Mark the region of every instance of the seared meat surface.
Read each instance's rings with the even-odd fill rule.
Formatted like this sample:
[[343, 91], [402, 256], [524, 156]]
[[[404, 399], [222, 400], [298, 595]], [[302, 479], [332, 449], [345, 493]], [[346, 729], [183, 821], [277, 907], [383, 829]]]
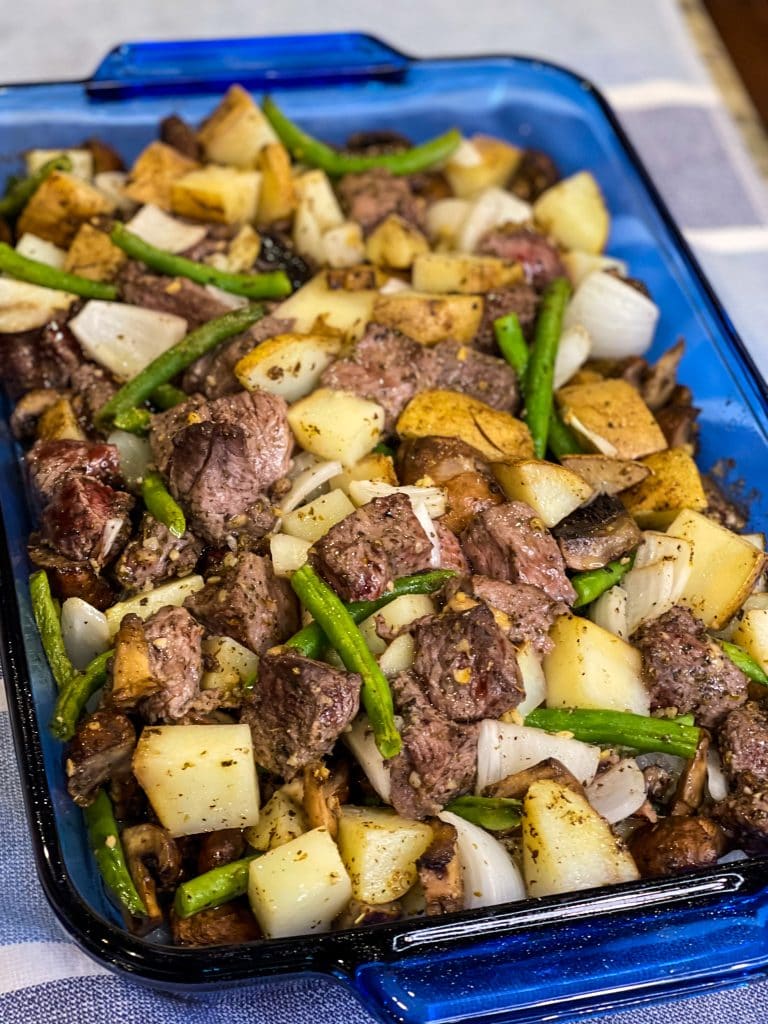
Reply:
[[80, 807], [88, 806], [96, 798], [99, 788], [108, 780], [124, 778], [130, 774], [132, 756], [136, 743], [135, 729], [129, 719], [123, 714], [107, 708], [99, 710], [83, 719], [67, 749], [65, 759], [68, 793]]
[[193, 572], [203, 549], [203, 543], [188, 530], [182, 537], [175, 537], [168, 528], [147, 512], [142, 517], [137, 534], [125, 547], [115, 565], [114, 572], [116, 578], [126, 591], [133, 592], [149, 589], [170, 578], [186, 576]]

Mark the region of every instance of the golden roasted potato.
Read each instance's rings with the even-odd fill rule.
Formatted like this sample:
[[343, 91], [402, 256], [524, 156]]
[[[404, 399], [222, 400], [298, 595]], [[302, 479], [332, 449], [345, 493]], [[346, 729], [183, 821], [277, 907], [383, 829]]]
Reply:
[[558, 391], [556, 397], [563, 419], [583, 441], [595, 450], [607, 456], [628, 459], [639, 458], [667, 448], [667, 442], [661, 429], [637, 390], [624, 380], [608, 379], [586, 384], [570, 384]]
[[37, 428], [37, 438], [43, 440], [69, 440], [86, 441], [86, 436], [82, 429], [69, 400], [63, 396], [47, 408], [38, 421]]
[[598, 184], [590, 172], [583, 171], [558, 182], [542, 194], [534, 204], [534, 216], [538, 225], [566, 249], [578, 249], [590, 253], [600, 253], [606, 244], [610, 228], [610, 216]]
[[482, 294], [523, 281], [524, 273], [521, 265], [504, 261], [495, 257], [443, 252], [426, 252], [416, 257], [413, 264], [412, 277], [413, 288], [417, 291], [436, 293]]
[[243, 224], [234, 237], [229, 243], [224, 253], [212, 253], [205, 261], [218, 268], [233, 273], [244, 273], [251, 272], [260, 252], [261, 244], [261, 237], [250, 224]]
[[698, 469], [693, 459], [686, 449], [679, 447], [661, 451], [645, 457], [640, 463], [651, 471], [648, 477], [620, 495], [620, 500], [642, 528], [665, 529], [683, 508], [702, 511], [707, 507], [708, 501]]
[[275, 309], [275, 316], [294, 320], [294, 330], [303, 333], [340, 333], [350, 340], [356, 340], [361, 337], [367, 324], [372, 318], [372, 311], [377, 292], [363, 289], [351, 291], [327, 287], [330, 274], [320, 272]]
[[259, 166], [262, 176], [262, 182], [257, 213], [257, 223], [261, 226], [266, 226], [291, 216], [296, 206], [297, 198], [293, 178], [290, 157], [284, 146], [278, 142], [270, 142], [259, 153]]
[[287, 333], [265, 340], [240, 359], [234, 369], [235, 376], [246, 390], [263, 389], [282, 396], [290, 403], [302, 398], [318, 386], [322, 373], [339, 354], [342, 346], [342, 340], [339, 336]]
[[355, 511], [355, 507], [347, 495], [339, 487], [286, 514], [282, 517], [282, 529], [286, 535], [313, 543], [320, 539], [336, 524]]
[[328, 289], [333, 291], [337, 290], [350, 291], [371, 291], [378, 290], [387, 281], [387, 276], [381, 269], [368, 264], [359, 264], [348, 267], [329, 269], [326, 274], [326, 280]]
[[373, 449], [382, 437], [385, 418], [384, 409], [376, 403], [362, 398], [353, 393], [320, 388], [292, 405], [288, 412], [288, 421], [299, 445], [323, 459], [340, 461], [343, 466], [352, 466]]
[[188, 217], [228, 224], [253, 222], [256, 214], [261, 180], [260, 172], [215, 165], [208, 166], [191, 171], [171, 183], [171, 207], [174, 213]]
[[524, 459], [506, 463], [494, 463], [491, 468], [496, 479], [508, 499], [522, 501], [531, 506], [547, 527], [551, 528], [586, 502], [593, 496], [593, 489], [584, 479], [569, 469], [547, 461], [534, 459]]
[[245, 830], [245, 838], [249, 845], [256, 850], [262, 852], [282, 846], [306, 832], [309, 826], [301, 801], [301, 786], [295, 780], [278, 788], [260, 812], [258, 823]]
[[468, 395], [444, 390], [427, 390], [416, 395], [407, 406], [397, 422], [397, 431], [401, 438], [410, 438], [434, 436], [459, 438], [479, 451], [488, 461], [499, 462], [533, 456], [533, 443], [527, 425], [506, 412], [501, 412]]
[[124, 252], [111, 242], [108, 234], [87, 223], [81, 226], [67, 253], [64, 265], [64, 270], [94, 281], [112, 281], [127, 258]]
[[349, 486], [352, 481], [359, 480], [366, 480], [385, 483], [395, 487], [399, 484], [392, 457], [381, 453], [372, 453], [367, 455], [335, 477], [331, 479], [330, 484], [331, 488], [341, 488], [345, 493], [349, 493]]
[[466, 140], [446, 164], [443, 172], [449, 183], [455, 196], [462, 198], [471, 197], [488, 187], [505, 185], [517, 167], [522, 157], [522, 150], [498, 138], [477, 133], [470, 139]]
[[650, 475], [650, 469], [641, 462], [629, 459], [619, 459], [601, 455], [568, 455], [561, 458], [561, 464], [581, 476], [597, 493], [615, 495], [641, 482]]
[[373, 230], [366, 243], [366, 256], [374, 265], [402, 270], [410, 268], [419, 256], [429, 251], [429, 243], [420, 230], [397, 214], [390, 214]]
[[484, 304], [482, 297], [477, 295], [437, 295], [408, 291], [391, 294], [380, 294], [376, 296], [373, 306], [372, 320], [396, 328], [422, 344], [432, 345], [449, 337], [460, 342], [470, 342], [476, 335], [482, 319]]
[[145, 148], [133, 164], [124, 189], [126, 196], [138, 203], [144, 204], [151, 203], [168, 212], [171, 208], [171, 186], [174, 181], [193, 170], [199, 167], [198, 163], [182, 154], [174, 148], [159, 141], [154, 141]]
[[346, 807], [342, 811], [339, 823], [338, 842], [340, 852], [352, 883], [352, 895], [364, 902], [376, 905], [389, 902], [402, 896], [417, 879], [416, 862], [432, 841], [432, 831], [429, 825], [423, 822], [402, 818], [389, 809]]
[[103, 193], [81, 178], [65, 172], [55, 171], [48, 176], [34, 193], [19, 218], [17, 227], [19, 234], [28, 232], [63, 248], [67, 248], [75, 237], [81, 225], [92, 217], [113, 212], [113, 204]]
[[208, 159], [215, 163], [246, 169], [255, 167], [261, 151], [266, 145], [276, 142], [276, 136], [270, 124], [250, 95], [241, 86], [234, 84], [214, 111], [205, 121], [198, 132], [198, 138]]

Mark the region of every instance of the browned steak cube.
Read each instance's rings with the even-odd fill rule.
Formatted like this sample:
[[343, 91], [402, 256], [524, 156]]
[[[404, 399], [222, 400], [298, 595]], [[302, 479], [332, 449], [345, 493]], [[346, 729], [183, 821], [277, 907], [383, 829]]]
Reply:
[[161, 684], [161, 688], [143, 701], [140, 708], [141, 714], [150, 722], [173, 721], [182, 717], [194, 708], [198, 710], [219, 706], [218, 694], [212, 692], [201, 696], [200, 689], [203, 668], [202, 649], [203, 629], [185, 608], [167, 606], [161, 609], [144, 622], [144, 633], [147, 643], [150, 670], [153, 677]]
[[203, 550], [203, 543], [188, 530], [182, 537], [175, 537], [167, 527], [146, 512], [141, 521], [137, 534], [125, 547], [114, 568], [115, 576], [124, 589], [130, 593], [152, 588], [162, 581], [192, 573]]
[[55, 551], [74, 561], [90, 560], [95, 566], [102, 567], [118, 554], [130, 532], [129, 513], [135, 501], [128, 493], [119, 492], [91, 477], [68, 474], [57, 487], [42, 515], [41, 524], [41, 537]]
[[120, 481], [120, 462], [118, 449], [114, 445], [73, 440], [47, 440], [36, 442], [26, 455], [30, 479], [42, 503], [50, 501], [56, 488], [67, 475], [87, 476], [113, 486]]

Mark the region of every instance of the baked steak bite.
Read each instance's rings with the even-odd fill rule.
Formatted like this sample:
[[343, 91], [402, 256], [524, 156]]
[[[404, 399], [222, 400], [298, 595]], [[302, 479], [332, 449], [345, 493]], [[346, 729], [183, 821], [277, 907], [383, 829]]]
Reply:
[[[140, 710], [142, 715], [148, 722], [171, 721], [181, 718], [193, 708], [201, 709], [200, 684], [203, 670], [202, 645], [203, 629], [185, 608], [168, 606], [161, 609], [144, 622], [144, 634], [147, 644], [149, 665], [152, 675], [160, 684], [160, 688], [141, 703]], [[218, 695], [212, 692], [202, 697], [202, 707], [211, 708], [218, 706]]]
[[552, 600], [543, 590], [524, 583], [512, 583], [496, 580], [480, 575], [475, 575], [459, 582], [450, 581], [447, 591], [455, 596], [469, 595], [483, 602], [498, 613], [495, 618], [513, 644], [520, 645], [529, 642], [539, 654], [546, 654], [552, 649], [553, 643], [549, 636], [549, 631], [557, 617], [567, 613], [568, 607], [564, 602]]
[[37, 440], [25, 457], [31, 482], [41, 502], [45, 504], [50, 501], [57, 487], [65, 477], [72, 475], [87, 476], [113, 486], [120, 481], [120, 461], [118, 449], [111, 444], [62, 439], [63, 440]]
[[175, 577], [182, 577], [192, 573], [203, 550], [203, 543], [188, 530], [180, 538], [172, 534], [168, 528], [148, 513], [144, 513], [136, 536], [126, 545], [114, 567], [114, 575], [125, 590], [130, 593], [152, 588], [162, 581]]
[[131, 525], [128, 517], [135, 501], [129, 494], [115, 490], [92, 477], [80, 475], [67, 475], [56, 488], [42, 514], [40, 536], [56, 552], [73, 561], [90, 561], [99, 568], [111, 561], [119, 552], [130, 533]]

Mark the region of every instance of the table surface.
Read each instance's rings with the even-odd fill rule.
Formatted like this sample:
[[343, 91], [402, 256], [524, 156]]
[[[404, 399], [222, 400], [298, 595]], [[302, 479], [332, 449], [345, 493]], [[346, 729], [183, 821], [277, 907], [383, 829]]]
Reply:
[[[106, 5], [103, 0], [73, 0], [59, 5], [50, 0], [28, 0], [22, 5], [5, 3], [0, 10], [0, 37], [4, 41], [1, 77], [9, 82], [86, 77], [112, 45], [126, 40], [274, 34], [355, 29], [371, 32], [407, 51], [421, 56], [505, 52], [544, 57], [574, 68], [604, 89], [763, 373], [768, 376], [768, 200], [764, 181], [696, 47], [689, 24], [702, 39], [702, 25], [695, 0], [684, 0], [685, 16], [671, 0], [554, 0], [536, 5], [515, 0], [472, 0], [471, 13], [451, 11], [439, 0], [339, 1], [309, 12], [304, 0], [282, 0], [278, 5], [225, 0], [212, 4], [194, 0], [131, 0], [131, 4]], [[170, 1024], [281, 1024], [370, 1022], [373, 1018], [342, 989], [314, 980], [278, 984], [256, 991], [224, 994], [213, 1003], [153, 994], [109, 975], [79, 952], [61, 933], [36, 884], [22, 806], [21, 786], [13, 759], [8, 717], [0, 690], [0, 768], [5, 783], [0, 794], [0, 880], [4, 894], [0, 904], [0, 1019], [6, 1024], [125, 1022], [166, 1022]], [[768, 1017], [767, 982], [599, 1018], [603, 1024], [655, 1024], [672, 1020], [681, 1024], [762, 1024]], [[743, 115], [744, 99], [719, 64], [718, 83], [730, 82], [727, 98]]]

